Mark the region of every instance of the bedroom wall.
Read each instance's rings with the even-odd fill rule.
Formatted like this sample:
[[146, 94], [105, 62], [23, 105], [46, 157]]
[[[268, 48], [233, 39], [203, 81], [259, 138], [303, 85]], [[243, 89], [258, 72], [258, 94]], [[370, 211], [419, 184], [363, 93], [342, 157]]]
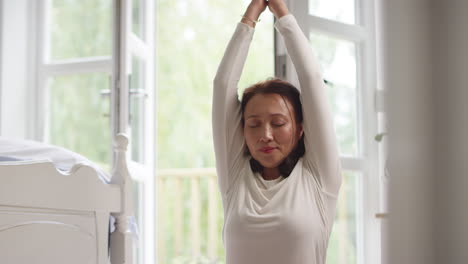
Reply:
[[433, 66], [433, 90], [436, 106], [436, 117], [437, 122], [435, 131], [437, 136], [435, 152], [435, 161], [438, 165], [435, 173], [434, 186], [437, 194], [435, 203], [437, 212], [434, 225], [437, 227], [436, 238], [437, 263], [450, 263], [459, 264], [468, 262], [468, 133], [468, 0], [447, 0], [445, 1], [434, 1], [433, 9], [434, 25], [433, 45], [435, 50]]
[[27, 118], [28, 114], [27, 101], [28, 89], [28, 58], [28, 45], [31, 41], [27, 39], [28, 33], [28, 0], [1, 0], [0, 32], [1, 36], [0, 75], [0, 135], [8, 137], [17, 137], [26, 138], [28, 134]]
[[385, 247], [383, 255], [383, 263], [417, 264], [448, 263], [453, 264], [466, 263], [468, 256], [468, 180], [468, 103], [468, 32], [465, 28], [468, 24], [468, 1], [460, 0], [439, 1], [435, 0], [379, 0], [380, 37], [379, 42], [382, 85], [389, 91], [387, 99], [389, 127], [389, 158], [390, 188], [389, 192], [390, 216], [385, 226]]
[[389, 1], [381, 0], [379, 17], [381, 34], [379, 39], [382, 86], [387, 92], [388, 130], [389, 134], [388, 143], [389, 158], [388, 167], [390, 176], [389, 185], [389, 209], [390, 219], [383, 223], [384, 235], [384, 244], [387, 248], [383, 254], [385, 264], [400, 263], [432, 263], [433, 256], [432, 212], [431, 207], [433, 170], [432, 166], [433, 140], [433, 95], [431, 91], [431, 52], [430, 1], [424, 0], [395, 0]]

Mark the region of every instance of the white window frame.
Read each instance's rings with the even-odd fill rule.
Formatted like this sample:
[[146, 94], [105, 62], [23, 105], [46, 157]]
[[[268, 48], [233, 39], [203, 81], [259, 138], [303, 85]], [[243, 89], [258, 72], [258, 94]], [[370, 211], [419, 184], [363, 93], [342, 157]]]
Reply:
[[[357, 79], [357, 91], [358, 145], [358, 157], [341, 156], [342, 170], [359, 172], [361, 177], [357, 193], [360, 204], [357, 209], [357, 264], [381, 264], [381, 218], [377, 216], [382, 210], [381, 185], [383, 176], [382, 163], [383, 158], [382, 144], [378, 144], [374, 139], [381, 126], [378, 119], [378, 113], [384, 110], [381, 101], [382, 93], [377, 90], [376, 60], [375, 13], [374, 0], [356, 0], [356, 24], [352, 25], [309, 14], [308, 0], [286, 0], [289, 10], [296, 18], [301, 28], [307, 34], [313, 30], [329, 36], [355, 43], [356, 47]], [[284, 59], [286, 50], [280, 36], [276, 33], [275, 40], [275, 47], [277, 75], [297, 84], [297, 77], [290, 59]]]
[[26, 0], [16, 0], [14, 1], [0, 1], [1, 7], [0, 21], [1, 27], [1, 51], [1, 71], [2, 79], [0, 83], [0, 91], [1, 95], [0, 108], [0, 123], [1, 127], [0, 132], [2, 136], [14, 138], [32, 138], [30, 131], [29, 115], [32, 111], [29, 106], [33, 100], [30, 97], [30, 72], [33, 67], [30, 50], [31, 45], [30, 41], [30, 37], [36, 33], [30, 28], [34, 21], [30, 20], [31, 8], [30, 1]]
[[[131, 133], [128, 122], [130, 93], [129, 76], [132, 71], [132, 55], [144, 61], [146, 72], [144, 82], [149, 86], [146, 90], [146, 96], [150, 99], [145, 108], [145, 114], [151, 111], [155, 116], [156, 110], [154, 103], [156, 99], [155, 88], [154, 52], [154, 28], [155, 24], [154, 15], [155, 8], [153, 0], [142, 0], [140, 8], [140, 15], [145, 25], [143, 33], [144, 41], [134, 34], [132, 27], [132, 5], [134, 0], [113, 0], [114, 18], [113, 25], [121, 24], [118, 28], [114, 28], [113, 52], [114, 64], [113, 83], [118, 91], [114, 96], [119, 92], [119, 99], [113, 98], [112, 110], [114, 114], [113, 123], [114, 133], [120, 132]], [[143, 152], [144, 160], [139, 162], [131, 162], [132, 173], [141, 175], [137, 178], [132, 175], [139, 184], [139, 195], [143, 203], [138, 205], [139, 210], [143, 212], [143, 217], [140, 236], [137, 246], [142, 249], [142, 254], [137, 261], [141, 263], [156, 263], [156, 227], [157, 211], [155, 207], [157, 203], [157, 196], [155, 190], [155, 130], [156, 121], [153, 115], [146, 114], [144, 122], [149, 125], [145, 129], [144, 141], [146, 145]]]

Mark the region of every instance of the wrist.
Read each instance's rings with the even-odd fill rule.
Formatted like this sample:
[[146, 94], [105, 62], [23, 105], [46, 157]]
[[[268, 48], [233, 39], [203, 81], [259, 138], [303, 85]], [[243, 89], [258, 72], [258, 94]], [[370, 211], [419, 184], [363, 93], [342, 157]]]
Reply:
[[290, 13], [289, 12], [287, 9], [283, 9], [285, 10], [281, 10], [279, 11], [274, 14], [277, 19], [278, 19]]
[[258, 19], [263, 11], [264, 8], [262, 6], [258, 6], [254, 4], [250, 4], [246, 10], [244, 14], [244, 16], [248, 17], [250, 19], [254, 20], [258, 20]]
[[253, 28], [255, 28], [256, 24], [253, 20], [250, 19], [245, 17], [244, 15], [241, 20], [241, 23], [245, 24]]
[[286, 5], [285, 4], [281, 4], [276, 6], [271, 10], [275, 17], [278, 19], [290, 13]]

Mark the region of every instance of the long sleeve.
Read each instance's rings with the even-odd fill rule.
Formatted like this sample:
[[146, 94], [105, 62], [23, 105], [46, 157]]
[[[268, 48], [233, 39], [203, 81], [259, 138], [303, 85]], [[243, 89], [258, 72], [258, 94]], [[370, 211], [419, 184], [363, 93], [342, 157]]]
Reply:
[[222, 60], [220, 64], [214, 81], [212, 117], [212, 127], [219, 187], [222, 195], [225, 196], [234, 181], [233, 175], [228, 174], [237, 166], [241, 166], [240, 162], [242, 161], [244, 146], [244, 140], [241, 121], [241, 114], [240, 103], [237, 95], [238, 83], [245, 63], [249, 48], [254, 32], [254, 28], [242, 23], [238, 23], [235, 31], [227, 47]]
[[299, 80], [303, 110], [303, 117], [304, 141], [306, 149], [304, 160], [321, 187], [326, 193], [334, 195], [338, 193], [341, 183], [341, 168], [338, 149], [335, 132], [333, 125], [331, 112], [320, 68], [318, 63], [313, 53], [308, 40], [302, 31], [293, 15], [289, 14], [282, 17], [276, 22], [275, 26], [281, 34], [283, 38], [289, 55], [295, 67]]

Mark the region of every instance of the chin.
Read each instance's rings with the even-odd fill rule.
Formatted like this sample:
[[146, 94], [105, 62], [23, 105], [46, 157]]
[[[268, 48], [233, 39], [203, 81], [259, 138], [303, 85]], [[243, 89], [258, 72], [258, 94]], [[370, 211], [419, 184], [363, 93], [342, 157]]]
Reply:
[[279, 166], [282, 162], [284, 159], [281, 160], [277, 159], [268, 159], [256, 158], [254, 157], [263, 167], [268, 168], [275, 168]]

